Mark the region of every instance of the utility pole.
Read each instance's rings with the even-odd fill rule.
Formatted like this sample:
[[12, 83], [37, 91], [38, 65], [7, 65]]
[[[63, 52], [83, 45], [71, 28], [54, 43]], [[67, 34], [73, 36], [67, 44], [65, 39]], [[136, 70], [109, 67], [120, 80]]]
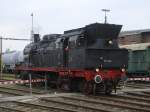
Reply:
[[33, 43], [33, 36], [34, 32], [33, 25], [33, 13], [31, 13], [32, 24], [31, 31], [31, 40]]
[[3, 66], [2, 61], [2, 37], [0, 37], [0, 79], [2, 79], [2, 71], [3, 67], [1, 66]]
[[105, 19], [104, 23], [107, 24], [107, 12], [111, 12], [110, 11], [109, 9], [102, 9], [102, 10], [105, 14]]

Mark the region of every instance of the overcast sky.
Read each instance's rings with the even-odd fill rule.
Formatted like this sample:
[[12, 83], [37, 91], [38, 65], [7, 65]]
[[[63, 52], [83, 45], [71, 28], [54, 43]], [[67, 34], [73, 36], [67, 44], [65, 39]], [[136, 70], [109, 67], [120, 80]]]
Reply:
[[[34, 29], [36, 33], [40, 33], [41, 35], [53, 33], [63, 33], [64, 30], [81, 27], [88, 24], [96, 22], [104, 22], [104, 13], [100, 10], [104, 8], [112, 10], [111, 11], [108, 15], [108, 22], [110, 23], [121, 24], [123, 25], [123, 30], [144, 29], [150, 29], [150, 0], [0, 0], [0, 35], [6, 38], [12, 37], [13, 38], [30, 38], [31, 24], [31, 14], [33, 11], [34, 17]], [[22, 50], [27, 43], [28, 42], [16, 41], [10, 41], [6, 40], [8, 41], [3, 41], [3, 51], [4, 51], [8, 48], [11, 50]]]

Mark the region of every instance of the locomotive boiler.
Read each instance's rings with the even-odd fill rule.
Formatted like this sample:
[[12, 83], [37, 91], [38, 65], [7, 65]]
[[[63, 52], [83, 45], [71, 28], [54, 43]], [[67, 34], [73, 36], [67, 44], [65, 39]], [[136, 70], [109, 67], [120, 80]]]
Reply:
[[64, 31], [64, 34], [51, 34], [43, 36], [42, 41], [37, 33], [34, 36], [34, 41], [25, 47], [24, 52], [25, 61], [23, 66], [16, 68], [16, 70], [20, 72], [20, 74], [23, 79], [27, 79], [28, 73], [32, 74], [32, 77], [42, 77], [45, 73], [48, 78], [48, 82], [56, 84], [56, 87], [62, 89], [73, 91], [79, 91], [90, 94], [91, 93], [101, 93], [110, 94], [116, 87], [121, 80], [125, 75], [125, 71], [127, 67], [128, 61], [128, 51], [125, 49], [119, 49], [117, 39], [122, 26], [121, 25], [109, 24], [94, 23], [81, 28]]

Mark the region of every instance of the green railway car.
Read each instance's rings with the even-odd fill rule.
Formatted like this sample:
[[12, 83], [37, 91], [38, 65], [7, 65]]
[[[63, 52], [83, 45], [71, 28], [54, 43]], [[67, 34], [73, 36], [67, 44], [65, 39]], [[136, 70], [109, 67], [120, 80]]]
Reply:
[[127, 76], [130, 77], [150, 77], [150, 43], [140, 43], [142, 44], [138, 44], [126, 45], [120, 47], [123, 48], [127, 48], [129, 51], [129, 56], [128, 65]]

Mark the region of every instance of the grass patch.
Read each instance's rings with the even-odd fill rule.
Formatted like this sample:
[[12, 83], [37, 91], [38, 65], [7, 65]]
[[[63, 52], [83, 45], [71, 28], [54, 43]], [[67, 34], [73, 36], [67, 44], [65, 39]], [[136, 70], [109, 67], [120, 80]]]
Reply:
[[15, 74], [11, 74], [3, 73], [2, 75], [2, 79], [7, 80], [15, 80]]

